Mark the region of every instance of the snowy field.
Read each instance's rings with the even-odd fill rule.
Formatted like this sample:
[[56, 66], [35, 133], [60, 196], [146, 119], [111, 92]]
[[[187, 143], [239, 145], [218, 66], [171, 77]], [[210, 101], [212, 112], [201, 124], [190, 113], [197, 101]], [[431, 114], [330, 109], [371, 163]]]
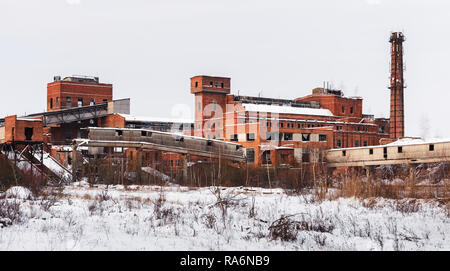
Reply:
[[109, 186], [90, 187], [85, 183], [76, 183], [61, 190], [51, 192], [34, 200], [24, 189], [3, 193], [3, 206], [16, 206], [21, 212], [12, 223], [3, 217], [3, 226], [0, 230], [0, 250], [450, 250], [450, 222], [448, 210], [437, 202], [421, 200], [406, 200], [398, 201], [382, 199], [359, 200], [342, 198], [330, 201], [313, 201], [310, 195], [287, 195], [281, 189], [239, 188], [220, 188], [220, 195], [212, 188], [191, 189], [186, 187], [173, 186], [161, 188], [157, 186]]

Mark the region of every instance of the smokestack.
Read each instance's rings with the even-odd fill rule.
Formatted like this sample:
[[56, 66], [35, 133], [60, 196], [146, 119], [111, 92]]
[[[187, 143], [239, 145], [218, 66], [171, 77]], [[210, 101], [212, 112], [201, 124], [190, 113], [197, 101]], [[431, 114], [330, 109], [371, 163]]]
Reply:
[[403, 63], [403, 47], [404, 37], [402, 32], [395, 32], [391, 34], [389, 42], [392, 44], [391, 49], [391, 64], [390, 89], [391, 93], [390, 108], [390, 138], [394, 138], [398, 139], [404, 137], [404, 92]]

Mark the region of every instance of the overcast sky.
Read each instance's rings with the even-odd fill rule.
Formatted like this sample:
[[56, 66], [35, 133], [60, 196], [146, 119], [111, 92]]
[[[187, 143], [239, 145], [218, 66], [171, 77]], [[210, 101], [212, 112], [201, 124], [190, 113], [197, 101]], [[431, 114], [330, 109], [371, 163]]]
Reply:
[[53, 81], [53, 76], [88, 75], [100, 77], [100, 81], [114, 84], [114, 98], [131, 98], [131, 114], [160, 117], [178, 117], [173, 109], [182, 104], [193, 108], [193, 97], [189, 90], [189, 77], [202, 74], [231, 77], [233, 93], [279, 98], [294, 98], [310, 94], [313, 88], [322, 86], [323, 81], [329, 81], [337, 88], [341, 88], [347, 96], [360, 96], [364, 97], [363, 112], [378, 117], [389, 117], [389, 72], [390, 44], [388, 40], [391, 31], [403, 31], [406, 37], [404, 60], [406, 65], [405, 80], [407, 84], [405, 95], [406, 136], [450, 137], [448, 121], [450, 114], [449, 94], [450, 36], [450, 1], [378, 0], [316, 0], [312, 1], [218, 0], [131, 0], [127, 1], [101, 0], [42, 0], [36, 1], [0, 0], [0, 116], [44, 111], [46, 107], [46, 83]]

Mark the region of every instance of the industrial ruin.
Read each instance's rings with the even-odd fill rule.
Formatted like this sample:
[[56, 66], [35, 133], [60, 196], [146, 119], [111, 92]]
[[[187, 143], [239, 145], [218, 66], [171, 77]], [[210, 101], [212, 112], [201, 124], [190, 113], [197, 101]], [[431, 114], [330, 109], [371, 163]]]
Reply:
[[53, 82], [47, 83], [47, 111], [23, 116], [6, 116], [0, 120], [0, 153], [15, 163], [27, 163], [42, 177], [56, 178], [54, 168], [60, 168], [74, 179], [80, 176], [79, 168], [91, 158], [108, 157], [121, 164], [122, 172], [133, 173], [133, 178], [141, 178], [142, 174], [166, 176], [170, 173], [179, 173], [184, 179], [188, 178], [186, 169], [201, 163], [216, 163], [225, 161], [236, 167], [243, 166], [273, 168], [278, 167], [307, 170], [316, 164], [324, 165], [331, 169], [343, 167], [362, 167], [385, 164], [410, 164], [445, 161], [449, 161], [450, 142], [423, 142], [419, 144], [413, 140], [405, 140], [404, 113], [403, 44], [405, 39], [402, 33], [396, 32], [391, 34], [390, 119], [363, 114], [363, 97], [346, 97], [342, 90], [333, 89], [326, 85], [313, 89], [309, 95], [292, 99], [277, 99], [236, 95], [231, 93], [231, 78], [201, 75], [190, 78], [190, 91], [193, 95], [195, 115], [192, 120], [170, 120], [130, 115], [130, 99], [113, 100], [113, 84], [101, 83], [98, 77], [72, 76], [63, 78], [55, 76]]

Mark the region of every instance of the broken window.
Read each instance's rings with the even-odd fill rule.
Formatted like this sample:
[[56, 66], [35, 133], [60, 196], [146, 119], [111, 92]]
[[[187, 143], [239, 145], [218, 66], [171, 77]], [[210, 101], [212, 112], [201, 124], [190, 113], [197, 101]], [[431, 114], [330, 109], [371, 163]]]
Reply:
[[388, 156], [387, 155], [387, 149], [385, 146], [383, 149], [383, 155], [386, 160]]
[[320, 134], [319, 137], [319, 141], [327, 141], [327, 136], [323, 134]]
[[224, 88], [224, 83], [222, 81], [221, 86], [221, 88]]
[[122, 136], [123, 135], [123, 131], [121, 130], [116, 130], [115, 132], [115, 136]]
[[195, 82], [195, 86], [197, 89], [198, 85], [198, 82]]
[[345, 112], [345, 108], [346, 107], [342, 106], [342, 114], [346, 113]]
[[309, 163], [310, 161], [310, 154], [309, 149], [303, 149], [302, 152], [302, 162], [305, 163]]
[[66, 97], [66, 106], [70, 108], [71, 107], [72, 107], [71, 97]]
[[369, 155], [373, 155], [373, 149], [369, 149]]
[[306, 134], [302, 134], [302, 141], [306, 142], [310, 141], [310, 134], [308, 133]]
[[238, 141], [238, 134], [232, 134], [230, 137], [230, 141]]
[[353, 114], [354, 110], [353, 112], [353, 107], [350, 107], [350, 113]]
[[264, 154], [264, 161], [265, 159], [264, 163], [265, 162], [264, 164], [272, 164], [271, 159], [270, 151], [265, 151]]
[[266, 135], [266, 140], [274, 140], [278, 139], [276, 137], [277, 133], [273, 132], [267, 132]]
[[69, 127], [66, 127], [65, 130], [65, 137], [66, 139], [70, 139], [72, 136], [71, 135], [71, 131]]
[[286, 141], [290, 141], [293, 140], [293, 134], [291, 133], [284, 133], [284, 137], [282, 138]]
[[364, 141], [363, 144], [363, 146], [368, 146], [368, 145], [367, 141]]
[[50, 98], [50, 109], [54, 108], [53, 107], [53, 98]]
[[357, 140], [355, 140], [355, 147], [359, 147], [359, 141]]
[[338, 139], [337, 142], [337, 147], [340, 148], [342, 147], [342, 144], [340, 139]]
[[93, 98], [90, 99], [90, 105], [92, 105], [90, 106], [95, 105], [95, 99]]
[[26, 140], [25, 138], [26, 141], [30, 141], [32, 140], [33, 132], [33, 128], [27, 127], [25, 127], [25, 136]]
[[83, 98], [78, 98], [78, 104], [77, 102], [78, 107], [82, 107], [83, 105]]
[[434, 144], [430, 144], [429, 147], [429, 151], [434, 151]]
[[342, 156], [346, 156], [346, 151], [344, 151], [346, 150], [342, 151]]
[[253, 133], [247, 133], [246, 138], [247, 136], [247, 141], [254, 141], [255, 139], [255, 134]]
[[252, 148], [247, 148], [246, 151], [247, 162], [250, 163], [254, 163], [254, 149]]
[[398, 149], [398, 153], [402, 153], [403, 151], [401, 146], [399, 146]]

